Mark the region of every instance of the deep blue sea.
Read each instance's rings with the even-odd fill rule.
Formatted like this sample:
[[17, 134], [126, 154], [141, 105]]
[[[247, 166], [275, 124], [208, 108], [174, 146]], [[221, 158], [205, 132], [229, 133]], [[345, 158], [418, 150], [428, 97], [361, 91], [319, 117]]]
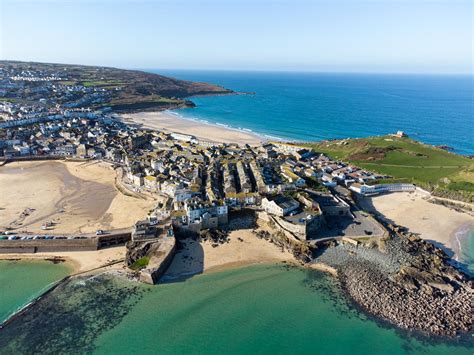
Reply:
[[362, 137], [387, 134], [402, 130], [414, 138], [430, 144], [451, 146], [459, 154], [474, 154], [474, 76], [356, 74], [265, 72], [197, 71], [150, 70], [152, 72], [187, 80], [214, 83], [236, 91], [255, 93], [250, 95], [217, 96], [192, 98], [198, 107], [176, 111], [182, 116], [230, 126], [234, 128], [249, 129], [257, 133], [290, 140], [319, 140], [335, 138]]

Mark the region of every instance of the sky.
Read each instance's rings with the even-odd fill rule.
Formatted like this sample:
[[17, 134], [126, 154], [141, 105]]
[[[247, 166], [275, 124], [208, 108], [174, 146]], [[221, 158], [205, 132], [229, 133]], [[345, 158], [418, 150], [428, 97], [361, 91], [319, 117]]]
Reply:
[[154, 1], [116, 0], [28, 0], [0, 0], [0, 59], [114, 66], [124, 68], [308, 71], [330, 72], [473, 73], [473, 1], [469, 0], [201, 0], [158, 0]]

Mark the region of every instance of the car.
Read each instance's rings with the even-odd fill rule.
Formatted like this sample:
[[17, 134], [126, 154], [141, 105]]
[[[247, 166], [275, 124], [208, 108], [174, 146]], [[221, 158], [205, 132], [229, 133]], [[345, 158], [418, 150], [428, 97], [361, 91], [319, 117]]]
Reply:
[[100, 229], [96, 231], [96, 235], [103, 235], [104, 233], [104, 231]]

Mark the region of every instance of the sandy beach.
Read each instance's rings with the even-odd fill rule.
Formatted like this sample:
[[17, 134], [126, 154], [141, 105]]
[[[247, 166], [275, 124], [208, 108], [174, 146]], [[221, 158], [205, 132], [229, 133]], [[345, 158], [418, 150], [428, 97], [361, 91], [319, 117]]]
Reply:
[[278, 247], [264, 240], [257, 238], [251, 230], [238, 230], [230, 233], [229, 238], [229, 243], [225, 243], [214, 248], [210, 242], [204, 242], [200, 243], [192, 240], [186, 240], [184, 248], [178, 251], [164, 277], [166, 279], [178, 278], [183, 276], [218, 271], [229, 268], [260, 263], [295, 262], [293, 255], [287, 251], [283, 251]]
[[[170, 280], [190, 275], [219, 271], [225, 269], [260, 263], [295, 262], [293, 255], [264, 240], [259, 239], [249, 230], [231, 231], [229, 242], [214, 248], [210, 242], [200, 242], [189, 239], [184, 242], [184, 248], [178, 251], [164, 276], [164, 280]], [[73, 269], [72, 273], [79, 273], [98, 268], [110, 263], [124, 260], [126, 252], [125, 245], [93, 251], [55, 252], [29, 254], [0, 254], [0, 260], [17, 259], [30, 260], [60, 258], [65, 260]], [[121, 262], [105, 268], [100, 271], [127, 269]]]
[[419, 233], [421, 238], [431, 241], [437, 245], [444, 248], [450, 254], [456, 254], [459, 247], [456, 241], [456, 233], [461, 229], [474, 229], [474, 218], [466, 213], [458, 212], [452, 209], [439, 205], [428, 202], [424, 196], [419, 193], [400, 193], [395, 193], [378, 196], [371, 199], [373, 205], [377, 211], [396, 224], [406, 227], [413, 233]]
[[[112, 229], [129, 228], [139, 219], [143, 218], [154, 204], [154, 200], [146, 200], [125, 196], [114, 188], [115, 172], [108, 164], [97, 161], [89, 162], [40, 161], [42, 162], [17, 162], [8, 164], [0, 168], [0, 229], [9, 228], [18, 232], [45, 233], [54, 234], [87, 233], [94, 232], [98, 229], [108, 230]], [[50, 221], [55, 223], [49, 230], [42, 230], [40, 225]]]
[[[64, 259], [67, 264], [71, 266], [72, 270], [72, 274], [80, 273], [99, 268], [107, 264], [121, 261], [125, 258], [126, 251], [125, 246], [118, 246], [94, 251], [74, 251], [68, 252], [64, 251], [58, 252], [39, 253], [31, 254], [0, 254], [0, 260], [14, 260], [18, 259], [27, 260], [41, 260], [58, 258], [60, 259]], [[103, 271], [111, 270], [124, 269], [125, 267], [122, 262], [103, 268]]]
[[138, 124], [145, 128], [159, 130], [170, 133], [172, 132], [193, 135], [199, 139], [219, 143], [231, 143], [255, 145], [265, 140], [260, 136], [254, 134], [232, 129], [181, 118], [175, 115], [165, 112], [143, 112], [134, 114], [126, 114], [122, 115], [125, 122]]

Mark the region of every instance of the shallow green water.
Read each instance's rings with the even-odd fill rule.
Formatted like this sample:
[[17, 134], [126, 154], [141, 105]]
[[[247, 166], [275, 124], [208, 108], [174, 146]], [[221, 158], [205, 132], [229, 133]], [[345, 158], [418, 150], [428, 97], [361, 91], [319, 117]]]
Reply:
[[143, 297], [117, 327], [101, 335], [96, 342], [96, 353], [127, 353], [133, 351], [144, 353], [156, 352], [173, 353], [307, 353], [377, 353], [396, 354], [409, 352], [416, 353], [473, 353], [467, 348], [450, 346], [446, 344], [430, 345], [399, 334], [394, 328], [384, 328], [347, 305], [335, 281], [330, 277], [322, 273], [296, 268], [287, 268], [280, 266], [253, 266], [251, 267], [196, 277], [183, 282], [156, 286]]
[[471, 227], [467, 232], [462, 235], [458, 241], [460, 244], [460, 251], [459, 260], [464, 266], [464, 270], [472, 277], [474, 277], [474, 228]]
[[48, 261], [0, 261], [0, 322], [6, 319], [7, 317], [26, 304], [43, 291], [53, 282], [65, 277], [70, 271], [69, 267], [63, 264], [54, 264]]
[[449, 354], [472, 354], [472, 347], [442, 343], [435, 344], [421, 341], [369, 319], [349, 306], [333, 278], [319, 272], [278, 265], [259, 265], [194, 277], [184, 281], [153, 286], [147, 286], [108, 275], [70, 282], [59, 287], [23, 317], [0, 332], [0, 347], [8, 353], [29, 353], [35, 351], [43, 353], [63, 353], [90, 352], [99, 354], [160, 353], [259, 353], [263, 354], [284, 353], [350, 353], [354, 354], [379, 353], [393, 354], [412, 353]]

